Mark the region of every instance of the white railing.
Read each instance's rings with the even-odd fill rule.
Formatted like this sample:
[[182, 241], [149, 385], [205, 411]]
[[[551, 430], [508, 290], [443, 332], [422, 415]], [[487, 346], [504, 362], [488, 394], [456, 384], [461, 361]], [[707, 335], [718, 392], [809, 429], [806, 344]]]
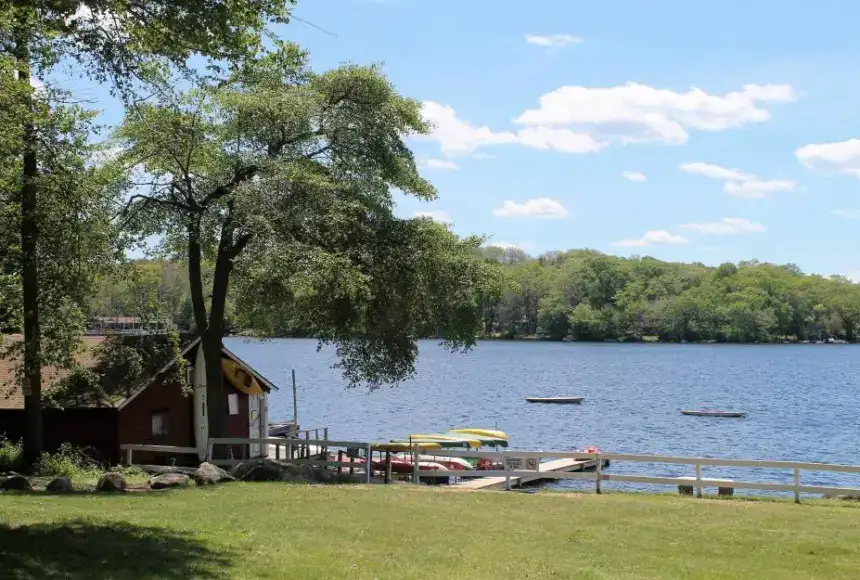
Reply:
[[[793, 492], [795, 501], [799, 503], [801, 493], [818, 494], [847, 494], [860, 495], [860, 488], [849, 488], [800, 484], [802, 471], [823, 471], [860, 474], [860, 466], [820, 463], [784, 461], [747, 460], [610, 453], [553, 452], [549, 451], [528, 452], [510, 451], [494, 452], [447, 450], [420, 450], [422, 456], [457, 457], [479, 457], [508, 464], [510, 459], [537, 459], [537, 468], [533, 470], [469, 470], [449, 472], [453, 477], [505, 477], [508, 482], [513, 478], [535, 479], [536, 474], [540, 474], [540, 479], [571, 479], [594, 480], [596, 493], [601, 493], [601, 482], [618, 482], [695, 487], [697, 497], [703, 497], [705, 487]], [[702, 477], [701, 471], [703, 466], [776, 469], [792, 470], [794, 480], [792, 484], [740, 481]], [[605, 473], [602, 468], [605, 461], [618, 462], [660, 463], [693, 466], [695, 477], [663, 477], [627, 474]], [[594, 460], [594, 471], [540, 471], [540, 459]], [[433, 472], [416, 472], [416, 483], [423, 477], [434, 477]]]
[[182, 447], [162, 445], [130, 444], [121, 444], [120, 449], [125, 455], [126, 465], [130, 466], [133, 465], [133, 451], [155, 452], [165, 454], [189, 454], [198, 455], [199, 449], [192, 447]]

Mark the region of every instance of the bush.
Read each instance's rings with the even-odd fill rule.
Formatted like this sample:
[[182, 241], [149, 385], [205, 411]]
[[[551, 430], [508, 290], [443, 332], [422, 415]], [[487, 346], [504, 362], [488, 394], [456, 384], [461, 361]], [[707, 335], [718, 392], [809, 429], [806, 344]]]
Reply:
[[12, 442], [4, 436], [0, 434], [0, 472], [9, 471], [17, 471], [22, 468], [23, 450], [21, 442]]
[[91, 477], [97, 477], [102, 471], [99, 465], [82, 451], [69, 443], [63, 443], [56, 453], [43, 453], [38, 464], [36, 472], [39, 476], [52, 477], [64, 476], [72, 478]]

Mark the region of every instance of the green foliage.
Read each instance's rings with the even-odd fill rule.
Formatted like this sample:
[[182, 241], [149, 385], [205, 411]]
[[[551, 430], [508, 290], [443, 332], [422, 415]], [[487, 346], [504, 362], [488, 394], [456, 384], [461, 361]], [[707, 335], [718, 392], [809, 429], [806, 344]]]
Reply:
[[23, 468], [23, 446], [21, 442], [14, 442], [9, 440], [0, 432], [0, 472], [9, 471], [17, 471]]
[[103, 471], [102, 467], [88, 456], [81, 450], [66, 442], [54, 453], [43, 453], [36, 468], [36, 475], [47, 477], [69, 477], [74, 479], [97, 478], [99, 473]]
[[502, 249], [489, 248], [481, 250], [486, 258], [500, 262], [507, 278], [507, 288], [502, 299], [481, 309], [486, 335], [513, 338], [538, 334], [552, 340], [641, 340], [650, 336], [669, 341], [766, 342], [783, 340], [818, 341], [833, 338], [850, 341], [860, 341], [860, 286], [844, 278], [805, 275], [794, 265], [780, 266], [753, 261], [710, 268], [700, 264], [667, 263], [649, 257], [625, 259], [587, 250], [549, 254], [536, 258], [510, 260]]

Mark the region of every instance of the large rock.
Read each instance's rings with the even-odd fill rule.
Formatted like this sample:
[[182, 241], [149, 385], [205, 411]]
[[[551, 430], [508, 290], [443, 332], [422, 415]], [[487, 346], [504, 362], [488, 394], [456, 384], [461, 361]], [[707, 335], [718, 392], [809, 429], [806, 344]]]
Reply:
[[11, 472], [4, 477], [0, 483], [0, 490], [9, 491], [32, 491], [32, 486], [27, 478], [17, 473]]
[[191, 479], [188, 475], [176, 473], [169, 473], [160, 475], [151, 479], [149, 483], [150, 487], [155, 490], [165, 489], [169, 488], [186, 487], [191, 484]]
[[834, 499], [846, 501], [860, 501], [860, 494], [856, 493], [849, 493], [847, 494], [824, 494], [823, 497], [825, 499]]
[[301, 469], [291, 464], [266, 458], [261, 458], [242, 462], [235, 467], [232, 473], [235, 478], [242, 481], [260, 482], [273, 481], [282, 481], [294, 479], [302, 475]]
[[210, 485], [235, 481], [235, 478], [224, 470], [208, 462], [204, 462], [199, 467], [194, 474], [193, 478], [198, 485]]
[[96, 486], [97, 491], [106, 492], [122, 492], [126, 490], [127, 484], [125, 477], [121, 474], [113, 472], [102, 474]]
[[46, 491], [52, 493], [66, 493], [74, 491], [71, 479], [68, 477], [57, 477], [47, 484]]

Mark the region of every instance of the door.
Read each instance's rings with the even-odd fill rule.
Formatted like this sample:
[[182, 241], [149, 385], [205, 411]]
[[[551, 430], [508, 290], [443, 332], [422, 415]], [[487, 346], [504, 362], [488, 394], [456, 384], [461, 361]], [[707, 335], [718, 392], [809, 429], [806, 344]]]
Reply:
[[[257, 439], [258, 438], [264, 438], [263, 431], [263, 414], [261, 411], [261, 404], [264, 404], [265, 397], [260, 395], [248, 395], [249, 417], [249, 438]], [[250, 444], [250, 457], [260, 457], [264, 455], [262, 452], [264, 446], [260, 444]]]
[[193, 402], [194, 408], [193, 415], [195, 434], [195, 445], [198, 450], [198, 456], [201, 461], [207, 459], [208, 445], [208, 422], [206, 392], [206, 380], [205, 361], [202, 347], [198, 345], [197, 354], [191, 372], [191, 383], [193, 386]]

